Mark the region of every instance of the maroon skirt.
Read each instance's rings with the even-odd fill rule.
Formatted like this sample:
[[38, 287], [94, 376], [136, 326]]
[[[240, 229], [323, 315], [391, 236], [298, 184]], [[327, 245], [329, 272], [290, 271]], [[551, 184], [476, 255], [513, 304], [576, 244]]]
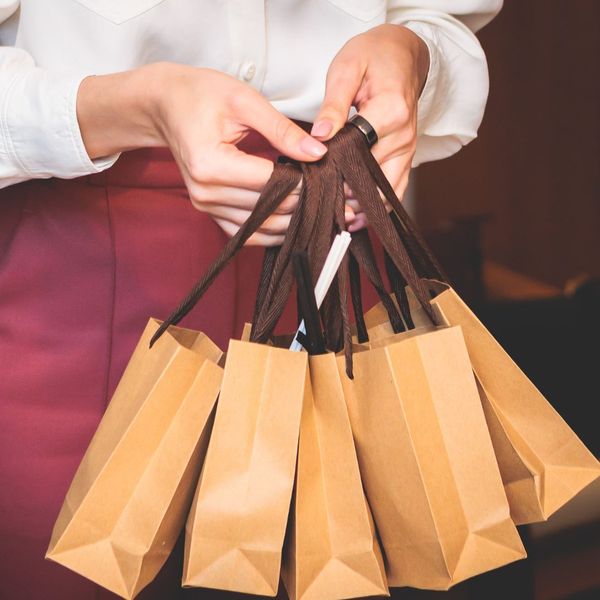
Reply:
[[[227, 240], [225, 234], [208, 216], [193, 209], [175, 162], [167, 150], [146, 150], [127, 153], [107, 172], [73, 180], [30, 181], [0, 191], [0, 598], [14, 600], [81, 600], [116, 597], [68, 570], [44, 559], [52, 528], [69, 484], [149, 316], [165, 318], [204, 272]], [[262, 254], [259, 248], [245, 249], [218, 279], [182, 325], [203, 330], [225, 349], [229, 338], [241, 333], [243, 322], [251, 318]], [[175, 598], [180, 592], [181, 558], [177, 551], [155, 583], [142, 593], [141, 598]], [[244, 143], [244, 150], [273, 159], [274, 151], [260, 138], [251, 138]], [[293, 320], [293, 308], [286, 317]]]

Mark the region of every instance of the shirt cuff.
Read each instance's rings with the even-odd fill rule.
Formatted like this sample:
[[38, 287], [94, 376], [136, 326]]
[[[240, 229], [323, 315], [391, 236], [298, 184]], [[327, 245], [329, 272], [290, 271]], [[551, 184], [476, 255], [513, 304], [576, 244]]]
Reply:
[[7, 151], [18, 170], [27, 178], [44, 178], [55, 177], [67, 179], [102, 171], [113, 165], [120, 155], [115, 155], [95, 160], [90, 159], [85, 148], [79, 127], [76, 110], [77, 95], [80, 83], [88, 75], [82, 74], [52, 72], [38, 67], [16, 72], [5, 92], [0, 123]]
[[412, 166], [426, 162], [448, 157], [475, 138], [484, 113], [489, 85], [486, 59], [482, 49], [474, 34], [463, 24], [449, 15], [437, 14], [412, 14], [399, 23], [408, 28], [421, 38], [428, 47], [430, 55], [430, 67], [427, 81], [421, 94], [417, 109], [417, 146]]
[[429, 67], [426, 81], [419, 98], [417, 112], [417, 133], [420, 133], [427, 118], [431, 112], [435, 98], [435, 94], [440, 68], [440, 59], [439, 50], [429, 28], [421, 23], [417, 22], [409, 22], [401, 24], [415, 33], [427, 45], [429, 56]]

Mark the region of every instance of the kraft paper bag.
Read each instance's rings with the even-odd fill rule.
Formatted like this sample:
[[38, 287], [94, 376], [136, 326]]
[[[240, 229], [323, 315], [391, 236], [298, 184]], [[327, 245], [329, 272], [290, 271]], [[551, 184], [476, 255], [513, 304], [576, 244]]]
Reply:
[[509, 508], [460, 327], [447, 327], [391, 343], [354, 355], [354, 381], [341, 377], [351, 421], [363, 483], [384, 550], [389, 585], [443, 590], [467, 578], [525, 557], [525, 551], [509, 512]]
[[71, 569], [124, 598], [133, 598], [155, 578], [173, 548], [182, 529], [190, 506], [211, 427], [215, 402], [220, 388], [222, 371], [215, 363], [220, 359], [221, 351], [202, 333], [172, 326], [151, 350], [148, 343], [160, 324], [151, 318], [143, 333], [110, 403], [74, 477], [55, 525], [46, 557]]
[[274, 597], [278, 590], [282, 552], [294, 481], [302, 404], [307, 390], [307, 354], [266, 345], [230, 340], [222, 387], [207, 455], [186, 527], [183, 586], [213, 588]]
[[[369, 341], [367, 343], [386, 338], [391, 336], [395, 333], [389, 320], [389, 316], [382, 302], [376, 304], [364, 314], [364, 319], [369, 337]], [[396, 301], [392, 297], [392, 302], [397, 305]]]
[[[382, 302], [376, 304], [364, 314], [364, 319], [370, 341], [364, 343], [370, 346], [374, 346], [381, 345], [386, 339], [396, 335], [389, 320], [389, 316]], [[412, 331], [424, 332], [435, 328], [436, 324], [433, 324], [408, 286], [406, 289], [409, 300], [411, 315], [415, 328], [401, 333], [408, 333]], [[395, 298], [391, 300], [397, 305]]]
[[[370, 511], [363, 491], [350, 423], [340, 377], [346, 377], [344, 358], [330, 353], [309, 357], [310, 391], [306, 396], [301, 420], [296, 483], [282, 574], [282, 578], [290, 600], [338, 599], [389, 595], [385, 575], [385, 570]], [[340, 373], [337, 365], [340, 360]]]
[[479, 385], [481, 398], [510, 506], [513, 520], [518, 524], [532, 523], [545, 520], [600, 475], [600, 464], [541, 393], [520, 369], [452, 288], [437, 282], [431, 282], [438, 295], [431, 301], [443, 323], [461, 326], [473, 368]]
[[[351, 327], [353, 344], [360, 346], [370, 347], [371, 342], [389, 337], [395, 334], [392, 326], [389, 320], [389, 316], [382, 302], [379, 302], [370, 308], [363, 316], [369, 339], [363, 342], [358, 342], [358, 335], [355, 323]], [[391, 298], [392, 302], [397, 305], [395, 299]]]

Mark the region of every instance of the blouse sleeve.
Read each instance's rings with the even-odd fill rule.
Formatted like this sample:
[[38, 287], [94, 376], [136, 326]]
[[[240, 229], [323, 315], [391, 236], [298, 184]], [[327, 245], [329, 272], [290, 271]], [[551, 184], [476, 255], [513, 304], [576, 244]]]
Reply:
[[489, 88], [488, 70], [485, 55], [474, 33], [493, 19], [502, 7], [502, 0], [389, 0], [387, 22], [404, 25], [421, 37], [428, 47], [430, 55], [430, 66], [427, 80], [419, 101], [417, 129], [418, 135], [417, 147], [413, 165], [448, 157], [475, 138], [483, 116]]
[[[27, 179], [52, 177], [71, 178], [100, 171], [114, 164], [116, 157], [93, 161], [88, 157], [79, 129], [76, 112], [77, 91], [80, 83], [86, 74], [71, 72], [56, 72], [36, 67], [32, 58], [26, 51], [12, 47], [0, 46], [0, 189]], [[18, 2], [0, 0], [0, 23], [9, 17], [18, 6]]]

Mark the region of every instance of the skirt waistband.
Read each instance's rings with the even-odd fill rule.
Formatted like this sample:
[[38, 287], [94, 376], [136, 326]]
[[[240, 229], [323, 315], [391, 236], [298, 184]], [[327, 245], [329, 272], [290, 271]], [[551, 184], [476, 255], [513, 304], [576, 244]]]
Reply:
[[90, 175], [86, 177], [88, 184], [102, 187], [109, 186], [133, 188], [174, 188], [185, 187], [178, 167], [169, 149], [165, 148], [148, 148], [124, 152], [113, 166], [102, 172]]

